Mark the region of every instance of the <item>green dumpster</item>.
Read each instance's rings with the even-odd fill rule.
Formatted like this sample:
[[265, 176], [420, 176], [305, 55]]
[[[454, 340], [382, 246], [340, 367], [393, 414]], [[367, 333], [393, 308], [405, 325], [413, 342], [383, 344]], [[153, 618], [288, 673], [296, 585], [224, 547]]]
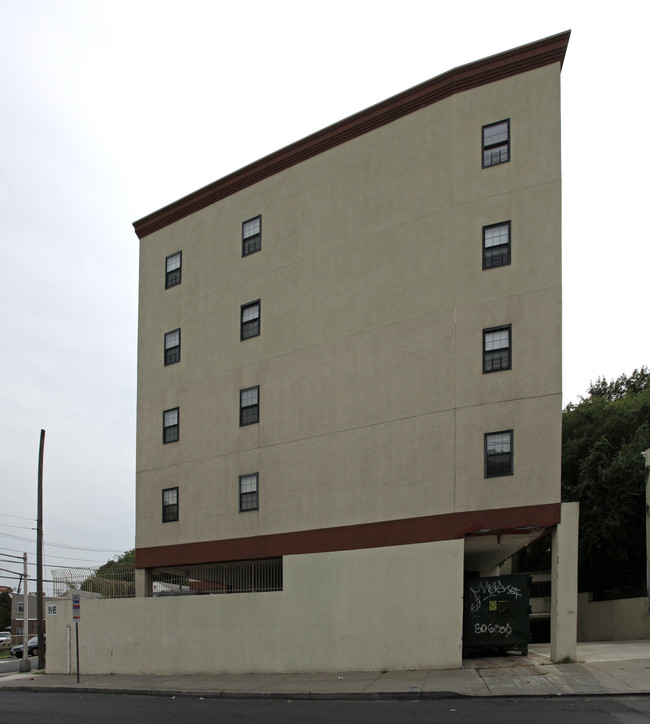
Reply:
[[526, 574], [512, 574], [508, 575], [481, 578], [477, 577], [467, 578], [465, 582], [463, 639], [463, 655], [486, 655], [492, 653], [504, 653], [514, 650], [526, 655], [528, 650], [529, 634], [529, 616], [530, 576]]

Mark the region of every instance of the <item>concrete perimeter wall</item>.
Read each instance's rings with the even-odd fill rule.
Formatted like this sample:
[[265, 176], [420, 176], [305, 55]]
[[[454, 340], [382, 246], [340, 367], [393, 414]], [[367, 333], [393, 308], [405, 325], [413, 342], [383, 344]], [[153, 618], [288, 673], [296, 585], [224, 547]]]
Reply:
[[[463, 540], [434, 543], [284, 557], [284, 591], [278, 592], [156, 598], [85, 600], [81, 602], [80, 641], [80, 672], [87, 674], [102, 673], [165, 674], [222, 672], [231, 673], [331, 671], [461, 667], [463, 567]], [[66, 673], [68, 664], [67, 625], [72, 623], [71, 602], [65, 600], [48, 620], [47, 673]], [[72, 672], [76, 671], [72, 625]]]
[[647, 597], [593, 602], [589, 600], [590, 593], [583, 593], [578, 595], [578, 641], [584, 642], [593, 641], [635, 640], [650, 639], [650, 616]]

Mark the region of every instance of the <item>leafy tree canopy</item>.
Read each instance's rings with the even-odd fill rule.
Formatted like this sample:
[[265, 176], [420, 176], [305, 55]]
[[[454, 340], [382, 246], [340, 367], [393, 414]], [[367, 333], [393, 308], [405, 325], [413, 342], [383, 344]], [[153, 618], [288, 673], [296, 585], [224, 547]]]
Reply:
[[650, 372], [646, 366], [628, 376], [624, 375], [612, 381], [600, 378], [589, 386], [587, 396], [566, 406], [563, 415], [562, 481], [563, 501], [580, 501], [579, 589], [593, 591], [598, 597], [612, 597], [644, 592], [645, 586], [645, 473], [642, 452], [650, 448]]
[[134, 571], [135, 561], [135, 549], [130, 549], [120, 555], [115, 556], [97, 569], [94, 574], [85, 579], [81, 585], [81, 590], [91, 592], [106, 597], [129, 597], [134, 595], [135, 585], [135, 575]]
[[98, 572], [106, 570], [112, 570], [118, 567], [122, 567], [126, 565], [134, 566], [135, 562], [135, 549], [133, 548], [124, 552], [123, 554], [117, 555], [98, 568]]

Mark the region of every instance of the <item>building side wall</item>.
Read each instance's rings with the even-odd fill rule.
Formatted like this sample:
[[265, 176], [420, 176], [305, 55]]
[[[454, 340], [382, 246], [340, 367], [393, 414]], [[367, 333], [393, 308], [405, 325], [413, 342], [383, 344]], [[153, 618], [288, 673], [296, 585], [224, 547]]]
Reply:
[[577, 639], [582, 642], [597, 641], [614, 641], [650, 639], [650, 616], [647, 597], [594, 602], [589, 600], [590, 593], [580, 593], [578, 597], [578, 628]]
[[[81, 601], [80, 656], [83, 673], [179, 674], [220, 672], [225, 673], [370, 670], [428, 668], [456, 668], [461, 665], [463, 541], [446, 542], [299, 556], [284, 557], [284, 588], [282, 592], [177, 597], [98, 600]], [[72, 622], [71, 602], [64, 601], [48, 628], [47, 673], [66, 673], [68, 663], [67, 624]]]
[[[11, 596], [12, 601], [11, 606], [11, 630], [12, 636], [22, 636], [24, 625], [25, 616], [24, 609], [24, 594], [13, 593]], [[30, 637], [37, 634], [38, 623], [37, 608], [38, 603], [36, 594], [28, 595], [28, 634]], [[48, 617], [46, 614], [47, 605], [55, 599], [44, 598], [44, 624], [47, 624]], [[19, 641], [15, 643], [22, 643], [22, 639]], [[24, 610], [19, 610], [22, 606]]]
[[[559, 63], [455, 95], [273, 176], [144, 238], [141, 242], [137, 457], [137, 548], [328, 527], [475, 509], [541, 504], [559, 501], [561, 404], [560, 175]], [[514, 429], [515, 475], [485, 481], [483, 474], [483, 436], [485, 432]], [[486, 375], [482, 371], [482, 329], [512, 324], [513, 370]], [[485, 272], [481, 270], [482, 226], [506, 220], [512, 221], [512, 264]], [[510, 117], [512, 161], [481, 170], [481, 126]], [[237, 500], [238, 474], [260, 472], [260, 511], [240, 515]], [[262, 303], [261, 336], [239, 343], [239, 306], [260, 298]], [[260, 385], [260, 424], [238, 427], [239, 389]], [[241, 259], [241, 221], [262, 214], [262, 251]], [[161, 524], [161, 489], [179, 485], [180, 521]], [[180, 411], [180, 442], [162, 446], [162, 411], [176, 406]], [[183, 251], [183, 282], [164, 291], [164, 256]], [[181, 327], [181, 363], [163, 367], [163, 335]]]

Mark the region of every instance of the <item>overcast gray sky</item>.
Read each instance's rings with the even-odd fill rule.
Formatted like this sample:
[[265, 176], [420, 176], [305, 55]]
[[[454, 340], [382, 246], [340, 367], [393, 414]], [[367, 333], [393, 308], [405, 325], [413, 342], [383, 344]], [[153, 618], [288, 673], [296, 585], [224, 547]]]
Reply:
[[[573, 30], [563, 72], [564, 401], [576, 400], [598, 376], [614, 377], [650, 362], [648, 339], [648, 166], [647, 2], [516, 2], [332, 1], [328, 3], [183, 0], [0, 0], [0, 244], [9, 271], [0, 290], [4, 322], [1, 390], [0, 553], [34, 555], [38, 442], [41, 427], [45, 429], [45, 563], [55, 567], [101, 561], [134, 546], [135, 425], [138, 246], [132, 222], [260, 157], [344, 117], [457, 66], [569, 29]], [[0, 584], [16, 584], [2, 570]], [[18, 569], [0, 556], [0, 568]]]

